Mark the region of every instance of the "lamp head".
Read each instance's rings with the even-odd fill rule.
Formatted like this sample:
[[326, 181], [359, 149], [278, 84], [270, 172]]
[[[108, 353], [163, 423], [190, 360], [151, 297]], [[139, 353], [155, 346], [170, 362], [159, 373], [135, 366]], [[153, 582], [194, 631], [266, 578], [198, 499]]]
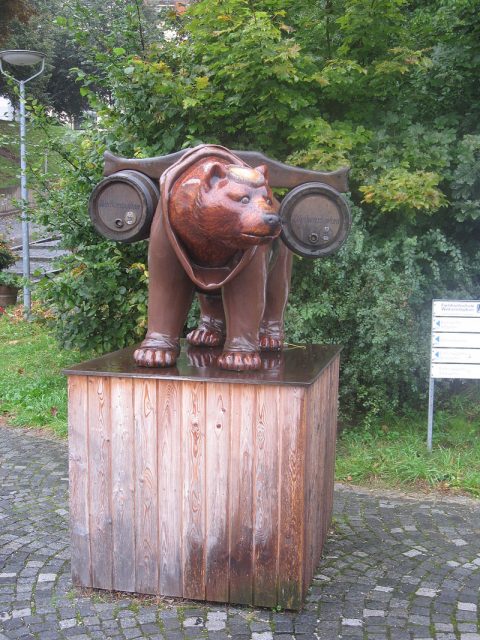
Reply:
[[45, 57], [45, 54], [36, 51], [24, 50], [5, 50], [0, 52], [0, 60], [14, 66], [29, 66], [37, 64], [43, 61]]

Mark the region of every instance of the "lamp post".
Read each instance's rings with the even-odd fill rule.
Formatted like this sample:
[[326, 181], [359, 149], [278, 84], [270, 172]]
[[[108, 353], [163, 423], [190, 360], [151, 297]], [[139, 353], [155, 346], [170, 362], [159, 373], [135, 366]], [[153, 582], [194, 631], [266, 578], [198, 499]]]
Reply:
[[[29, 229], [27, 214], [28, 197], [26, 171], [26, 148], [25, 144], [26, 132], [25, 93], [25, 84], [38, 76], [44, 71], [45, 61], [45, 54], [39, 52], [26, 50], [5, 50], [0, 52], [0, 72], [13, 80], [19, 85], [20, 105], [20, 151], [21, 173], [21, 208], [22, 232], [23, 275], [24, 279], [23, 300], [25, 314], [28, 318], [31, 308], [31, 295], [29, 282], [30, 274]], [[9, 73], [3, 67], [4, 62], [14, 67], [23, 67], [40, 65], [39, 70], [26, 79], [20, 79]]]

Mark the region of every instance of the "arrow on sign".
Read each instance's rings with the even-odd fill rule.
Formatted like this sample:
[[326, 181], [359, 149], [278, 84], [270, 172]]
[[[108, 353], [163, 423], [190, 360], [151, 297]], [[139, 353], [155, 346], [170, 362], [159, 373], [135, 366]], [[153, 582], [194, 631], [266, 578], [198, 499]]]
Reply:
[[438, 336], [435, 337], [435, 342], [439, 343], [440, 341], [440, 337]]

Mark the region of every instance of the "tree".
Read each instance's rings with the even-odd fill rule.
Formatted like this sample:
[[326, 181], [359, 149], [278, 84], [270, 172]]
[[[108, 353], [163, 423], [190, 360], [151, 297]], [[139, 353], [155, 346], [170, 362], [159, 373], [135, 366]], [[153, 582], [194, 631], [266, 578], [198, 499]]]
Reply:
[[28, 20], [31, 15], [33, 10], [27, 0], [4, 0], [2, 6], [2, 15], [0, 21], [0, 48], [6, 48], [5, 43], [9, 35], [12, 20], [15, 20], [24, 23]]
[[[29, 87], [29, 94], [59, 116], [76, 121], [88, 106], [88, 101], [81, 93], [75, 69], [90, 74], [94, 72], [95, 67], [91, 54], [93, 44], [108, 57], [113, 42], [119, 42], [131, 53], [142, 51], [150, 41], [156, 29], [151, 9], [143, 6], [140, 0], [110, 0], [106, 2], [91, 0], [87, 2], [55, 0], [26, 0], [15, 8], [11, 2], [9, 29], [4, 42], [5, 48], [39, 50], [46, 54], [46, 72]], [[14, 103], [18, 100], [14, 87], [0, 79], [0, 94], [8, 96]], [[125, 15], [132, 15], [129, 30], [125, 29]], [[69, 25], [78, 25], [75, 35], [64, 28]]]
[[[181, 16], [170, 14], [164, 17], [173, 37], [139, 47], [134, 10], [114, 15], [119, 33], [109, 30], [101, 49], [95, 49], [86, 24], [71, 24], [77, 42], [88, 45], [96, 71], [83, 75], [83, 90], [101, 117], [103, 131], [88, 131], [71, 150], [61, 192], [50, 190], [43, 209], [43, 221], [62, 231], [66, 244], [77, 252], [66, 261], [62, 276], [45, 287], [45, 298], [57, 313], [59, 334], [65, 342], [105, 349], [130, 343], [143, 332], [146, 275], [144, 246], [115, 246], [99, 240], [92, 231], [86, 211], [89, 193], [101, 173], [101, 154], [106, 147], [127, 156], [151, 156], [209, 141], [235, 148], [254, 148], [290, 163], [318, 169], [331, 169], [350, 164], [354, 226], [349, 240], [337, 257], [315, 262], [297, 260], [287, 321], [290, 340], [344, 343], [343, 405], [351, 417], [359, 410], [368, 418], [418, 402], [427, 389], [431, 297], [480, 297], [480, 252], [477, 233], [480, 213], [478, 85], [475, 70], [478, 47], [478, 1], [429, 0], [419, 3], [402, 0], [380, 0], [370, 5], [360, 0], [255, 0], [223, 0], [217, 3], [199, 0]], [[458, 76], [462, 83], [462, 96], [458, 90]]]

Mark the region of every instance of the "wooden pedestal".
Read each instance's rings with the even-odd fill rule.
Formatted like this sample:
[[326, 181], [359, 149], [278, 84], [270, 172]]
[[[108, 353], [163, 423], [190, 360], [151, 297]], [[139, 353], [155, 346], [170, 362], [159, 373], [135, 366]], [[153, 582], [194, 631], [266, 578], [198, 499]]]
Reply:
[[135, 368], [129, 348], [65, 370], [69, 378], [69, 425], [70, 495], [73, 583], [79, 586], [269, 607], [299, 608], [320, 558], [332, 511], [339, 353], [338, 347], [313, 345], [264, 357], [264, 371], [252, 373], [224, 372], [208, 365], [209, 349], [183, 350], [177, 368], [161, 370]]

